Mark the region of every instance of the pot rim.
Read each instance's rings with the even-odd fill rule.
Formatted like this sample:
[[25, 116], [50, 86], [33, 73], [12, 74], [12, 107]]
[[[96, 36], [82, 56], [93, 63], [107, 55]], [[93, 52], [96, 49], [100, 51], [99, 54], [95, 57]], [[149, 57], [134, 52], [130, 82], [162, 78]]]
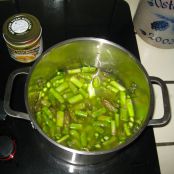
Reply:
[[[25, 94], [24, 92], [25, 98], [25, 103], [27, 110], [27, 111], [29, 114], [30, 120], [34, 127], [44, 138], [56, 146], [69, 152], [84, 155], [95, 155], [108, 154], [122, 149], [130, 144], [138, 138], [141, 134], [148, 124], [151, 117], [153, 113], [154, 105], [154, 94], [151, 82], [149, 76], [147, 72], [143, 66], [137, 58], [129, 51], [125, 48], [116, 43], [113, 42], [102, 38], [92, 37], [78, 37], [76, 38], [68, 39], [53, 45], [41, 54], [36, 61], [32, 66], [30, 69], [25, 85]], [[39, 63], [43, 56], [44, 56], [48, 53], [54, 48], [57, 47], [74, 42], [75, 41], [93, 41], [102, 42], [113, 46], [120, 49], [128, 54], [136, 63], [145, 75], [147, 81], [149, 86], [150, 96], [150, 100], [148, 113], [146, 119], [143, 124], [141, 128], [132, 136], [124, 143], [119, 145], [114, 148], [108, 150], [96, 151], [83, 151], [70, 148], [63, 145], [59, 144], [55, 141], [46, 135], [38, 125], [34, 118], [33, 117], [30, 110], [28, 100], [27, 89], [31, 76], [32, 73], [38, 63]]]

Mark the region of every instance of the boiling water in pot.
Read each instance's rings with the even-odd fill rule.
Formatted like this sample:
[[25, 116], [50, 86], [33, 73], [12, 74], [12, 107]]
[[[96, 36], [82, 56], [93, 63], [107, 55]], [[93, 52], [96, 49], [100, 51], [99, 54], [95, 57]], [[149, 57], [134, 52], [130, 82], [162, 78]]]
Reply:
[[56, 142], [71, 148], [84, 151], [95, 151], [111, 149], [125, 142], [135, 133], [139, 130], [142, 120], [136, 117], [133, 104], [132, 97], [135, 97], [135, 85], [127, 90], [118, 78], [117, 80], [113, 75], [98, 68], [97, 67], [84, 67], [62, 71], [58, 70], [55, 75], [48, 80], [39, 79], [36, 84], [29, 87], [29, 95], [34, 101], [34, 109], [37, 122], [43, 131], [45, 133]]

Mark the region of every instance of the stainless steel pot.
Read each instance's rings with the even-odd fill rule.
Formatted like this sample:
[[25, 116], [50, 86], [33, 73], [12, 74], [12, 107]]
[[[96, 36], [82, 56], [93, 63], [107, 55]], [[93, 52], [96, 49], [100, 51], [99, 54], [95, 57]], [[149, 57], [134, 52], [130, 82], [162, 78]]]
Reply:
[[[134, 141], [142, 132], [147, 126], [162, 126], [168, 123], [171, 117], [170, 110], [170, 106], [168, 93], [166, 84], [160, 79], [156, 77], [150, 77], [144, 68], [140, 63], [130, 52], [118, 45], [107, 40], [95, 38], [77, 38], [65, 41], [55, 45], [42, 54], [42, 55], [29, 70], [23, 69], [18, 70], [12, 73], [8, 79], [4, 103], [4, 107], [7, 114], [14, 117], [30, 120], [33, 126], [39, 133], [41, 138], [42, 139], [37, 141], [42, 144], [46, 151], [61, 159], [74, 164], [94, 164], [109, 158], [116, 152]], [[79, 67], [83, 65], [88, 65], [102, 68], [123, 80], [124, 85], [128, 88], [134, 83], [137, 85], [136, 93], [136, 97], [134, 98], [136, 117], [142, 120], [142, 125], [138, 132], [126, 142], [115, 148], [106, 151], [90, 152], [79, 151], [66, 147], [55, 142], [44, 133], [38, 125], [36, 121], [33, 109], [33, 102], [28, 93], [29, 86], [36, 82], [40, 78], [48, 79], [55, 73], [57, 69], [62, 69], [64, 70]], [[27, 81], [25, 87], [25, 102], [28, 114], [12, 110], [9, 105], [13, 81], [17, 75], [22, 74], [20, 73], [28, 74]], [[156, 83], [161, 86], [164, 106], [164, 116], [160, 119], [152, 119], [154, 107], [154, 95], [152, 85], [152, 83]]]

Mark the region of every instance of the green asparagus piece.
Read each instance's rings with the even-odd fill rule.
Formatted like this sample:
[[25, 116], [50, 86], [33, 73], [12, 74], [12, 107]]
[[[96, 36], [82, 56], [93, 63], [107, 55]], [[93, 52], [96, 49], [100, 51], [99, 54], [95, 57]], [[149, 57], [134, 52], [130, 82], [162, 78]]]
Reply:
[[64, 77], [63, 73], [62, 75], [58, 75], [51, 79], [50, 81], [52, 84], [56, 83], [61, 79], [65, 79], [62, 77]]
[[119, 128], [120, 122], [120, 118], [118, 117], [120, 117], [118, 113], [115, 113], [115, 122], [116, 128]]
[[64, 82], [64, 79], [59, 79], [61, 80], [57, 80], [54, 82], [52, 84], [53, 87], [57, 87], [62, 83]]
[[70, 129], [79, 130], [83, 129], [82, 128], [82, 124], [75, 123], [71, 123], [70, 125]]
[[64, 99], [67, 99], [73, 96], [74, 94], [71, 92], [66, 92], [68, 93], [64, 93], [63, 96]]
[[53, 114], [52, 113], [49, 109], [48, 107], [43, 107], [42, 109], [45, 114], [46, 114], [48, 118], [52, 119], [53, 118]]
[[83, 82], [82, 84], [80, 80], [79, 80], [74, 76], [73, 75], [70, 79], [70, 80], [73, 84], [79, 88], [81, 88], [83, 86]]
[[121, 107], [125, 107], [126, 105], [126, 95], [125, 91], [120, 91], [120, 103]]
[[118, 89], [110, 85], [108, 85], [107, 88], [111, 91], [115, 93], [118, 93], [120, 91]]
[[112, 119], [110, 116], [106, 116], [100, 115], [102, 116], [99, 116], [98, 115], [97, 120], [101, 121], [105, 121], [110, 123]]
[[92, 80], [92, 74], [90, 73], [82, 73], [78, 75], [80, 76], [80, 77], [84, 79], [90, 81], [88, 80]]
[[64, 112], [62, 111], [58, 111], [57, 114], [57, 121], [56, 122], [57, 126], [62, 127], [64, 126]]
[[61, 92], [68, 88], [69, 86], [67, 82], [65, 82], [61, 84], [56, 88], [56, 91]]
[[114, 136], [113, 135], [110, 139], [104, 142], [103, 141], [103, 146], [107, 146], [116, 142], [116, 137]]
[[94, 67], [82, 67], [82, 72], [89, 73], [95, 72], [96, 70], [96, 68]]
[[114, 120], [112, 120], [111, 123], [111, 133], [112, 135], [116, 135], [116, 125]]
[[134, 117], [135, 113], [134, 115], [134, 111], [133, 104], [131, 98], [127, 98], [126, 101], [128, 112], [130, 117]]
[[88, 115], [88, 113], [84, 111], [78, 110], [76, 110], [75, 113], [75, 115], [82, 117], [87, 117]]
[[124, 130], [127, 136], [130, 136], [131, 134], [131, 132], [127, 123], [124, 123], [123, 128], [124, 126]]
[[50, 90], [51, 95], [52, 93], [53, 95], [60, 103], [64, 103], [64, 99], [57, 91], [52, 88]]
[[71, 69], [67, 71], [69, 75], [70, 74], [76, 74], [81, 72], [81, 69], [77, 68], [78, 69]]
[[53, 125], [49, 127], [50, 136], [53, 138], [55, 136], [56, 128], [54, 124], [51, 124]]
[[79, 140], [80, 136], [79, 133], [75, 130], [70, 130], [70, 135], [78, 140]]
[[69, 87], [74, 94], [77, 94], [78, 93], [78, 89], [73, 83], [69, 82]]
[[104, 121], [95, 121], [93, 124], [93, 126], [107, 127], [109, 127], [110, 124], [108, 122]]
[[84, 90], [81, 88], [80, 87], [79, 91], [81, 95], [83, 95], [84, 98], [88, 98], [88, 93]]
[[82, 99], [83, 101], [83, 96], [80, 94], [78, 94], [68, 99], [68, 101], [70, 104], [74, 104], [80, 102]]
[[74, 105], [71, 107], [75, 110], [81, 110], [85, 109], [86, 105], [85, 107], [85, 103], [78, 103]]
[[123, 121], [129, 121], [128, 112], [127, 113], [127, 108], [120, 108], [120, 119]]
[[125, 91], [126, 90], [125, 87], [124, 87], [119, 83], [115, 81], [111, 81], [110, 84], [121, 91]]
[[56, 141], [59, 143], [61, 143], [68, 139], [70, 136], [68, 135], [66, 135], [64, 136], [58, 140]]
[[106, 109], [107, 108], [103, 107], [97, 110], [92, 113], [92, 117], [94, 117], [94, 118], [104, 114], [106, 113]]

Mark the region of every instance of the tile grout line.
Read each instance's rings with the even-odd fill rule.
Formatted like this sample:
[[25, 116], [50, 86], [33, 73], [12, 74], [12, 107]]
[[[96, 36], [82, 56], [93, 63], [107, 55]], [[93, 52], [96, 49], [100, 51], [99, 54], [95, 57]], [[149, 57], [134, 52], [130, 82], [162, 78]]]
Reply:
[[174, 81], [172, 80], [165, 80], [163, 81], [167, 84], [174, 84]]
[[155, 144], [157, 145], [155, 146], [159, 146], [157, 147], [162, 146], [173, 146], [174, 144], [174, 142], [160, 142]]

